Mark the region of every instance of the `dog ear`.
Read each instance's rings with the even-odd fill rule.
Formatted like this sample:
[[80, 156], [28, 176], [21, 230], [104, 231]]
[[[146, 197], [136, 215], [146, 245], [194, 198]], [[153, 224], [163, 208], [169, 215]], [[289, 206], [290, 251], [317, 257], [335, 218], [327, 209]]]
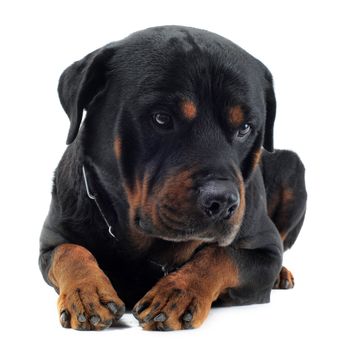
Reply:
[[89, 104], [104, 87], [107, 80], [107, 63], [114, 51], [112, 46], [106, 46], [91, 53], [82, 59], [74, 63], [65, 70], [62, 74], [59, 81], [58, 90], [59, 97], [63, 108], [70, 119], [70, 127], [66, 143], [69, 144], [74, 141], [78, 133], [82, 118], [83, 110], [87, 108]]
[[266, 114], [265, 126], [263, 146], [267, 151], [272, 152], [274, 151], [273, 132], [276, 113], [276, 102], [274, 90], [273, 85], [273, 80], [271, 75], [268, 71], [266, 77], [268, 82], [268, 86], [265, 92]]

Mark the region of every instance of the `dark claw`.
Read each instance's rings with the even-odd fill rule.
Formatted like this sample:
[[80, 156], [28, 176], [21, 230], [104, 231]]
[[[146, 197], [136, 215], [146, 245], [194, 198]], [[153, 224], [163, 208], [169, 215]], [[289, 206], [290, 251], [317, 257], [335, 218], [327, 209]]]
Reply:
[[192, 315], [190, 312], [186, 312], [183, 316], [183, 318], [182, 316], [183, 321], [188, 322], [192, 321], [193, 316]]
[[156, 317], [154, 317], [153, 321], [158, 322], [164, 322], [167, 318], [165, 314], [163, 313], [158, 314]]
[[112, 314], [116, 316], [116, 315], [120, 316], [124, 314], [125, 312], [125, 307], [123, 304], [121, 307], [114, 303], [114, 302], [110, 302], [107, 304], [107, 308], [112, 312]]
[[157, 326], [157, 330], [160, 331], [172, 331], [173, 329], [165, 324], [161, 323], [158, 323]]
[[164, 331], [165, 329], [164, 330], [164, 325], [161, 323], [160, 323], [156, 325], [156, 329], [159, 331]]
[[190, 330], [188, 329], [193, 329], [191, 322], [184, 322], [183, 325], [183, 329]]
[[149, 322], [153, 319], [153, 315], [152, 314], [148, 314], [143, 320], [144, 323], [148, 323]]
[[134, 313], [138, 314], [145, 310], [149, 305], [149, 303], [144, 303], [139, 305], [134, 309]]
[[280, 284], [281, 288], [284, 289], [288, 289], [289, 287], [289, 281], [287, 280], [282, 280]]
[[78, 320], [81, 324], [82, 323], [86, 321], [86, 318], [84, 314], [79, 314], [78, 316]]
[[61, 322], [63, 327], [69, 327], [68, 322], [69, 324], [70, 316], [68, 312], [64, 310], [64, 311], [61, 312], [60, 319]]
[[118, 313], [119, 310], [117, 305], [113, 302], [109, 302], [108, 304], [107, 302], [107, 307], [114, 315]]
[[102, 324], [106, 327], [104, 328], [108, 328], [112, 325], [113, 321], [114, 320], [107, 320], [109, 321], [106, 321]]
[[92, 325], [95, 326], [101, 321], [100, 317], [93, 315], [95, 316], [90, 317], [90, 320], [89, 320]]

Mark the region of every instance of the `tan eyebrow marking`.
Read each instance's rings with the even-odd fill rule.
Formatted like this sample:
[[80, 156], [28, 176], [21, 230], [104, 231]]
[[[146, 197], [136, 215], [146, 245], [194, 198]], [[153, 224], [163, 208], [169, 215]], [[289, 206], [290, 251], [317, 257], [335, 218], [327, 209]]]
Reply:
[[182, 102], [181, 107], [182, 112], [186, 119], [193, 120], [197, 115], [197, 110], [196, 106], [193, 101], [187, 100], [186, 100]]
[[244, 115], [242, 110], [240, 106], [234, 106], [229, 109], [229, 120], [234, 127], [237, 127], [241, 125], [244, 121]]

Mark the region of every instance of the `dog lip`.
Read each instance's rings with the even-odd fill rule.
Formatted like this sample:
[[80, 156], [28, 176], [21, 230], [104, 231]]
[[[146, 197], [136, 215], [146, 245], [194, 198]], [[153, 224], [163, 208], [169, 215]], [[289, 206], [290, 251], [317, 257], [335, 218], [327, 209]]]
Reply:
[[[182, 234], [180, 233], [186, 232], [186, 229], [179, 228], [175, 227], [172, 227], [169, 223], [164, 221], [164, 216], [160, 214], [159, 208], [157, 212], [159, 220], [162, 226], [166, 228], [168, 230], [172, 232], [178, 234]], [[171, 219], [166, 218], [166, 221], [171, 221]]]
[[159, 206], [157, 206], [157, 214], [160, 221], [163, 226], [168, 229], [175, 231], [185, 231], [189, 229], [185, 228], [183, 223], [174, 221], [174, 220], [169, 217], [166, 213], [162, 212]]
[[[173, 227], [163, 220], [165, 219], [160, 215], [159, 206], [157, 212], [158, 219], [163, 227], [162, 231], [153, 226], [152, 222], [144, 218], [140, 215], [135, 216], [135, 225], [143, 232], [147, 235], [151, 237], [157, 238], [168, 241], [179, 242], [194, 240], [200, 240], [204, 242], [217, 242], [221, 246], [225, 246], [229, 244], [233, 239], [230, 234], [228, 238], [226, 234], [220, 235], [210, 234], [210, 227], [204, 226], [206, 227], [196, 228], [192, 227], [180, 228]], [[211, 230], [215, 230], [214, 226]]]
[[159, 220], [164, 227], [168, 230], [173, 232], [177, 234], [180, 234], [193, 235], [197, 233], [200, 234], [201, 231], [208, 228], [207, 225], [203, 226], [204, 225], [201, 226], [197, 225], [197, 227], [193, 226], [186, 226], [186, 224], [182, 222], [176, 221], [169, 217], [166, 213], [162, 212], [162, 211], [158, 204], [157, 209], [157, 213]]
[[[135, 220], [136, 225], [143, 231], [151, 236], [159, 237], [163, 238], [163, 236], [161, 235], [157, 235], [154, 230], [147, 225], [147, 222], [140, 217], [136, 217]], [[159, 217], [160, 220], [165, 229], [173, 233], [177, 234], [181, 234], [185, 233], [186, 235], [194, 233], [194, 229], [187, 229], [189, 230], [183, 229], [176, 229], [172, 227], [171, 227], [164, 222], [163, 222], [162, 218]]]

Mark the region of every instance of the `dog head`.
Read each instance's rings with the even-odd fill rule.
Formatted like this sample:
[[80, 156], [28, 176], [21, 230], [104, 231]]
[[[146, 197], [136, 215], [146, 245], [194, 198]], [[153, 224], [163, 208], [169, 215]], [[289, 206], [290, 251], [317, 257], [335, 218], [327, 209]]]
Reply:
[[79, 134], [90, 157], [112, 179], [121, 184], [128, 204], [129, 225], [142, 234], [172, 241], [198, 240], [217, 243], [223, 246], [230, 244], [236, 236], [242, 222], [245, 210], [245, 186], [259, 162], [262, 146], [269, 151], [273, 151], [273, 128], [276, 106], [271, 74], [262, 63], [228, 40], [207, 31], [184, 27], [168, 26], [152, 28], [136, 33], [119, 42], [110, 44], [94, 52], [67, 68], [61, 76], [59, 87], [60, 100], [71, 122], [67, 143], [75, 142], [82, 119], [83, 109], [87, 111], [83, 129]]

